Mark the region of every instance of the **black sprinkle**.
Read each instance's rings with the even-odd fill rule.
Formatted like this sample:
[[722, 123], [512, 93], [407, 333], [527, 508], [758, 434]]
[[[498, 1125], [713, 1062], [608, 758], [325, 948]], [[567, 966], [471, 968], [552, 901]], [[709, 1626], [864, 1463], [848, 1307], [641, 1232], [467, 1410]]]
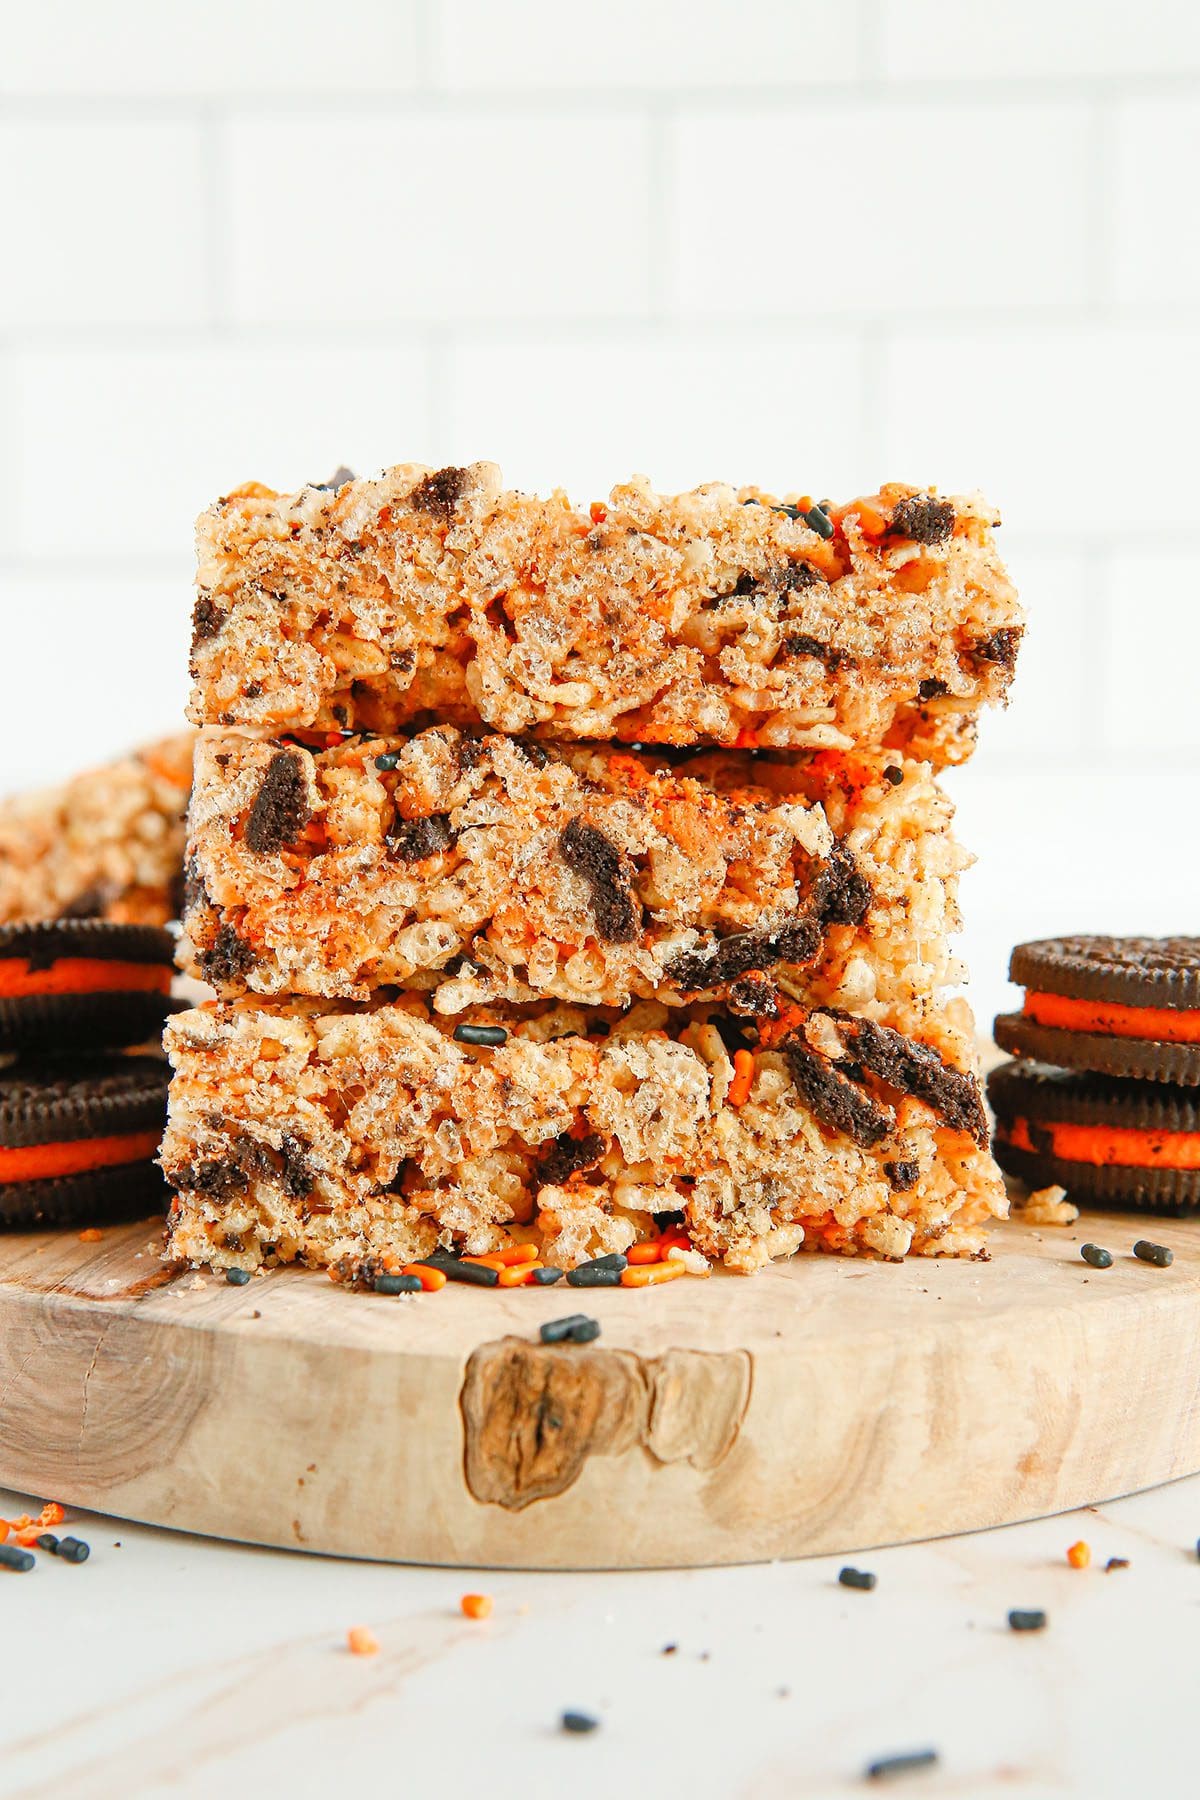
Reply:
[[499, 1047], [507, 1041], [508, 1032], [504, 1027], [463, 1024], [455, 1028], [453, 1036], [456, 1041], [471, 1045], [486, 1047]]
[[1133, 1247], [1134, 1256], [1143, 1261], [1159, 1267], [1168, 1267], [1173, 1261], [1173, 1251], [1168, 1247], [1145, 1240], [1138, 1240]]
[[1018, 1632], [1040, 1631], [1047, 1626], [1047, 1614], [1042, 1610], [1018, 1610], [1010, 1610], [1007, 1621], [1011, 1630]]
[[590, 1733], [598, 1729], [601, 1721], [593, 1715], [574, 1711], [565, 1711], [561, 1717], [561, 1727], [564, 1732], [575, 1734], [585, 1734]]
[[838, 1576], [839, 1583], [843, 1586], [856, 1589], [871, 1590], [876, 1586], [877, 1578], [873, 1572], [863, 1571], [848, 1566], [841, 1569]]
[[621, 1271], [614, 1268], [595, 1267], [591, 1265], [584, 1265], [568, 1272], [566, 1276], [567, 1284], [573, 1287], [584, 1288], [616, 1287], [621, 1285]]
[[1108, 1559], [1104, 1571], [1109, 1572], [1127, 1568], [1130, 1566], [1128, 1559], [1115, 1557]]
[[31, 1552], [6, 1544], [0, 1544], [0, 1568], [6, 1568], [18, 1572], [27, 1572], [33, 1569], [36, 1559]]
[[893, 786], [897, 786], [903, 783], [904, 773], [902, 767], [895, 765], [889, 765], [882, 771], [883, 779]]
[[53, 1533], [47, 1533], [40, 1534], [36, 1540], [37, 1547], [50, 1554], [58, 1554], [59, 1540]]
[[85, 1542], [70, 1536], [61, 1539], [58, 1547], [57, 1554], [61, 1559], [71, 1563], [84, 1563], [90, 1555], [90, 1546]]
[[225, 1278], [228, 1285], [235, 1286], [243, 1286], [248, 1284], [252, 1278], [251, 1271], [237, 1266], [227, 1269]]
[[931, 1748], [919, 1751], [905, 1753], [876, 1760], [867, 1766], [866, 1777], [870, 1780], [887, 1780], [897, 1776], [915, 1772], [935, 1766], [939, 1760], [939, 1753]]
[[580, 1267], [600, 1270], [612, 1270], [623, 1271], [628, 1265], [628, 1258], [622, 1253], [607, 1253], [583, 1263]]
[[815, 506], [801, 515], [812, 530], [816, 532], [821, 538], [827, 540], [834, 535], [834, 525], [821, 506]]
[[543, 1343], [556, 1343], [569, 1339], [577, 1327], [599, 1323], [589, 1319], [587, 1315], [575, 1314], [544, 1323], [540, 1326], [540, 1338]]
[[532, 1270], [529, 1278], [528, 1285], [553, 1285], [563, 1278], [564, 1272], [561, 1268], [553, 1267], [545, 1267]]
[[1083, 1260], [1092, 1267], [1100, 1269], [1110, 1267], [1113, 1262], [1113, 1257], [1107, 1249], [1092, 1243], [1086, 1243], [1081, 1246], [1080, 1254]]
[[399, 767], [401, 760], [401, 753], [397, 752], [383, 753], [375, 759], [375, 768], [381, 772], [390, 772]]
[[449, 1281], [467, 1284], [493, 1287], [499, 1284], [498, 1270], [483, 1264], [465, 1262], [449, 1256], [431, 1256], [420, 1259], [420, 1265], [438, 1269], [445, 1273]]
[[418, 1276], [384, 1274], [376, 1277], [373, 1286], [374, 1292], [381, 1295], [390, 1296], [421, 1291], [422, 1284]]
[[569, 1341], [577, 1343], [585, 1343], [593, 1341], [599, 1337], [601, 1332], [600, 1322], [593, 1318], [583, 1318], [573, 1326], [569, 1334]]

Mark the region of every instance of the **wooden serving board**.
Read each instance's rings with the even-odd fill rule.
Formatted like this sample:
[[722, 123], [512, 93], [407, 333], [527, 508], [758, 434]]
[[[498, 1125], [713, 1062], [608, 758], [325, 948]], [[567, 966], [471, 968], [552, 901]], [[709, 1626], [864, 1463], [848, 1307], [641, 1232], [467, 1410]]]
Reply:
[[[748, 1280], [720, 1275], [639, 1291], [449, 1289], [410, 1300], [350, 1294], [319, 1274], [283, 1269], [241, 1288], [160, 1265], [158, 1222], [111, 1229], [94, 1245], [69, 1233], [0, 1238], [0, 1485], [120, 1516], [241, 1541], [370, 1558], [461, 1566], [573, 1568], [720, 1564], [845, 1551], [1007, 1523], [1117, 1496], [1200, 1469], [1200, 1225], [1091, 1214], [1072, 1228], [997, 1227], [989, 1264], [919, 1259], [897, 1265], [805, 1255]], [[593, 1345], [542, 1347], [539, 1323], [581, 1309], [603, 1321]], [[1147, 1229], [1176, 1253], [1168, 1270], [1134, 1261], [1129, 1248]], [[1114, 1267], [1095, 1272], [1078, 1255], [1088, 1237], [1113, 1250]]]

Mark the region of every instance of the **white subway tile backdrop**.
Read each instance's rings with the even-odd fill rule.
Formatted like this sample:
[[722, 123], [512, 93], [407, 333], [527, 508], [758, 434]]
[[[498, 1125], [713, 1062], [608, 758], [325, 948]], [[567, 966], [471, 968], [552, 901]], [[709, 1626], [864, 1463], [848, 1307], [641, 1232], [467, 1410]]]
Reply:
[[177, 721], [184, 701], [193, 515], [220, 490], [248, 477], [290, 487], [335, 466], [495, 458], [518, 486], [565, 485], [587, 500], [636, 469], [669, 489], [716, 477], [845, 495], [893, 478], [984, 489], [1004, 510], [1003, 544], [1030, 609], [1030, 630], [1010, 712], [985, 721], [977, 760], [951, 777], [964, 837], [980, 855], [963, 893], [980, 1012], [1003, 999], [1006, 949], [1019, 937], [1071, 928], [1200, 930], [1200, 859], [1192, 826], [1200, 777], [1200, 595], [1189, 535], [1197, 525], [1196, 417], [1200, 416], [1200, 10], [1185, 0], [1007, 0], [611, 0], [604, 6], [548, 0], [267, 0], [47, 0], [0, 3], [0, 790], [46, 781]]

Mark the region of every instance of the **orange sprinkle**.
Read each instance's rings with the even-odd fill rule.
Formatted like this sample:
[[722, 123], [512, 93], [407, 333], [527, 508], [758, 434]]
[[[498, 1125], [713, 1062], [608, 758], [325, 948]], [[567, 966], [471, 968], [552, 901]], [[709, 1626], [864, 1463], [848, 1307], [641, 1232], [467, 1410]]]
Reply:
[[504, 1270], [507, 1266], [501, 1255], [489, 1253], [477, 1255], [465, 1256], [460, 1259], [464, 1262], [484, 1266], [497, 1271]]
[[445, 1286], [448, 1278], [444, 1271], [418, 1264], [409, 1264], [399, 1272], [406, 1276], [415, 1276], [421, 1281], [423, 1292], [435, 1292]]
[[691, 1242], [689, 1234], [681, 1227], [676, 1225], [669, 1228], [665, 1231], [659, 1241], [664, 1254], [672, 1248], [691, 1249]]
[[1091, 1555], [1090, 1547], [1086, 1541], [1080, 1540], [1071, 1545], [1066, 1553], [1068, 1562], [1073, 1568], [1082, 1569], [1090, 1565]]
[[357, 1656], [367, 1656], [376, 1654], [380, 1647], [377, 1639], [369, 1629], [357, 1625], [348, 1631], [347, 1638], [349, 1651]]
[[511, 1288], [529, 1285], [536, 1270], [545, 1266], [539, 1261], [519, 1264], [507, 1267], [502, 1266], [499, 1271], [498, 1286], [502, 1288]]
[[661, 1262], [650, 1266], [630, 1266], [623, 1271], [621, 1277], [621, 1285], [628, 1287], [640, 1287], [657, 1284], [679, 1278], [687, 1273], [685, 1266], [679, 1259]]
[[101, 1241], [103, 1236], [102, 1231], [97, 1228], [87, 1228], [78, 1234], [79, 1241], [83, 1243], [95, 1243]]
[[512, 1244], [504, 1246], [500, 1251], [495, 1253], [506, 1266], [512, 1266], [524, 1263], [531, 1263], [539, 1260], [540, 1252], [535, 1244]]
[[637, 1243], [629, 1247], [625, 1253], [628, 1264], [632, 1266], [639, 1266], [656, 1264], [663, 1258], [662, 1238], [656, 1238]]
[[491, 1615], [494, 1605], [493, 1597], [489, 1595], [472, 1593], [463, 1595], [460, 1603], [463, 1614], [470, 1619], [479, 1620], [486, 1619]]
[[594, 525], [604, 524], [608, 515], [606, 506], [598, 501], [590, 504], [590, 517]]
[[728, 1105], [739, 1109], [749, 1097], [755, 1074], [754, 1054], [748, 1049], [740, 1049], [735, 1052], [733, 1061], [734, 1073], [727, 1094]]

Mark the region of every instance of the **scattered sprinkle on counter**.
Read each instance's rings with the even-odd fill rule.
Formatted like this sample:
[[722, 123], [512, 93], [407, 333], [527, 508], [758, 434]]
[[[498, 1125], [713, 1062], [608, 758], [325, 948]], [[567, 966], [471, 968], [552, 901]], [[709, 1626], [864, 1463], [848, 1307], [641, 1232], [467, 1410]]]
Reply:
[[370, 1656], [378, 1653], [380, 1646], [378, 1640], [370, 1630], [361, 1626], [355, 1626], [348, 1631], [347, 1640], [349, 1652], [357, 1656]]
[[239, 1267], [230, 1267], [226, 1273], [226, 1283], [233, 1286], [243, 1286], [248, 1284], [252, 1278], [250, 1271]]
[[1124, 1558], [1116, 1557], [1109, 1558], [1105, 1566], [1105, 1572], [1111, 1572], [1127, 1568], [1130, 1566], [1129, 1560]]
[[464, 1594], [460, 1602], [462, 1613], [471, 1620], [485, 1620], [493, 1613], [494, 1601], [490, 1594]]
[[0, 1545], [0, 1568], [18, 1572], [28, 1572], [33, 1569], [36, 1559], [31, 1552], [6, 1543]]
[[539, 1330], [542, 1343], [549, 1344], [569, 1341], [579, 1343], [592, 1342], [601, 1335], [600, 1321], [586, 1315], [576, 1314], [543, 1323]]
[[1091, 1561], [1091, 1550], [1086, 1541], [1080, 1540], [1069, 1546], [1066, 1554], [1068, 1562], [1072, 1568], [1079, 1569], [1087, 1568]]
[[1173, 1251], [1168, 1247], [1145, 1240], [1138, 1240], [1133, 1247], [1133, 1253], [1136, 1258], [1157, 1267], [1167, 1267], [1173, 1263]]
[[599, 1729], [600, 1721], [596, 1716], [577, 1711], [565, 1711], [561, 1717], [561, 1728], [564, 1732], [574, 1734], [586, 1734]]
[[1047, 1624], [1047, 1615], [1042, 1609], [1013, 1609], [1008, 1614], [1009, 1628], [1015, 1632], [1035, 1632], [1043, 1630]]
[[866, 1770], [867, 1780], [883, 1781], [929, 1769], [939, 1762], [939, 1754], [935, 1749], [925, 1749], [879, 1759], [869, 1764]]
[[422, 1291], [422, 1283], [418, 1275], [386, 1274], [376, 1277], [372, 1288], [376, 1294], [391, 1296]]
[[841, 1569], [838, 1576], [839, 1585], [850, 1588], [869, 1591], [875, 1588], [877, 1581], [875, 1573], [867, 1571], [863, 1571], [848, 1566]]
[[1090, 1242], [1082, 1245], [1080, 1251], [1081, 1258], [1091, 1267], [1099, 1269], [1111, 1267], [1113, 1262], [1112, 1254], [1106, 1249]]
[[87, 1543], [72, 1536], [65, 1536], [59, 1542], [55, 1553], [60, 1559], [70, 1563], [79, 1564], [87, 1560], [90, 1555], [90, 1547]]
[[103, 1232], [99, 1229], [94, 1227], [85, 1229], [79, 1232], [78, 1237], [79, 1241], [83, 1243], [96, 1243], [101, 1241], [103, 1237]]

